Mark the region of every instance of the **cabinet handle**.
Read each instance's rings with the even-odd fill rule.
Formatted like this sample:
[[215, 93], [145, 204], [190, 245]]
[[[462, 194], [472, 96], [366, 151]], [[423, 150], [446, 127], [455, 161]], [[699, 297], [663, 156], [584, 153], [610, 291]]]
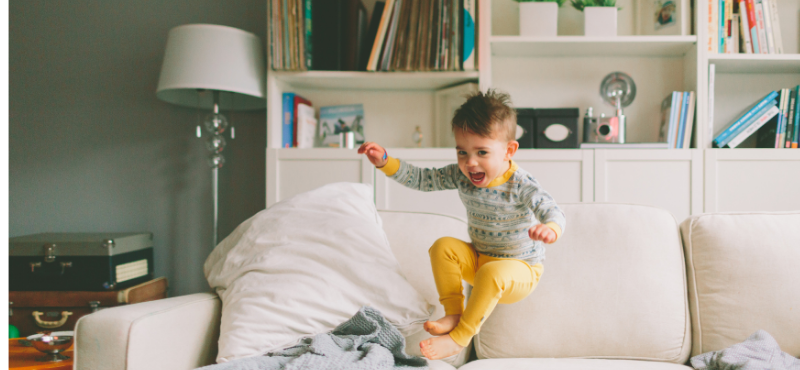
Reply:
[[67, 321], [69, 316], [74, 313], [67, 311], [62, 311], [61, 315], [62, 315], [61, 319], [57, 321], [43, 321], [40, 317], [44, 313], [35, 310], [32, 314], [34, 317], [37, 325], [42, 328], [49, 329], [53, 329], [58, 328], [64, 325]]

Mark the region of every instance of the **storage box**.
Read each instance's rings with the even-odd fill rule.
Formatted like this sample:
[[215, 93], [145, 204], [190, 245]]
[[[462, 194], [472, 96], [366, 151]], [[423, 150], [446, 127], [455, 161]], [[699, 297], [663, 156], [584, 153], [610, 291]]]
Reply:
[[579, 108], [537, 108], [535, 112], [536, 129], [534, 141], [534, 147], [542, 149], [555, 148], [578, 148], [578, 126]]
[[9, 291], [10, 310], [9, 323], [17, 327], [23, 337], [42, 331], [51, 331], [74, 330], [75, 323], [81, 317], [103, 308], [149, 301], [166, 298], [168, 287], [167, 279], [162, 277], [125, 289], [99, 292], [77, 291]]
[[151, 233], [47, 233], [9, 238], [9, 291], [99, 291], [120, 289], [151, 280], [153, 276], [153, 239]]

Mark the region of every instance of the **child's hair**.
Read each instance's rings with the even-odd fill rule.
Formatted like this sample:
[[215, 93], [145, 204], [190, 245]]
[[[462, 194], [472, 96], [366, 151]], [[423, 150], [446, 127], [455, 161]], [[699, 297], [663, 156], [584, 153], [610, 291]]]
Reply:
[[452, 120], [452, 129], [454, 133], [458, 130], [469, 132], [488, 138], [515, 140], [516, 134], [516, 112], [511, 106], [510, 96], [490, 88], [486, 93], [479, 92], [469, 95], [466, 102], [457, 109]]

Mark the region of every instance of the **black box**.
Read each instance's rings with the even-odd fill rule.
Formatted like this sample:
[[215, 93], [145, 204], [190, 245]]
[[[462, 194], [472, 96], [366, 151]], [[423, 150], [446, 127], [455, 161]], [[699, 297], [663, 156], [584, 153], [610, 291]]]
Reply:
[[[517, 124], [518, 136], [517, 140], [520, 144], [519, 149], [535, 148], [535, 131], [536, 133], [535, 124], [536, 123], [535, 116], [535, 110], [531, 108], [520, 108], [516, 109], [517, 117]], [[522, 130], [522, 135], [519, 137], [519, 130]]]
[[151, 233], [46, 233], [9, 238], [9, 291], [95, 291], [114, 290], [136, 285], [153, 279], [153, 237]]
[[[578, 128], [579, 108], [540, 108], [534, 110], [536, 131], [534, 137], [534, 147], [543, 149], [550, 148], [578, 148]], [[565, 132], [563, 137], [560, 137], [558, 141], [551, 140], [546, 134], [548, 128], [557, 132]], [[558, 126], [553, 125], [561, 125], [564, 127]]]

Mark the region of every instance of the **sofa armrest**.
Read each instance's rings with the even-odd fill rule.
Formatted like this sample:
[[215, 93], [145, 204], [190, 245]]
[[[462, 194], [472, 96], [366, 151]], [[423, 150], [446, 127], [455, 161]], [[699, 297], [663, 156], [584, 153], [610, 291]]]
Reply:
[[219, 334], [221, 310], [221, 302], [215, 293], [199, 293], [160, 300], [104, 309], [81, 318], [77, 321], [74, 355], [74, 369], [79, 370], [121, 369], [130, 370], [181, 369], [192, 369], [215, 362]]

